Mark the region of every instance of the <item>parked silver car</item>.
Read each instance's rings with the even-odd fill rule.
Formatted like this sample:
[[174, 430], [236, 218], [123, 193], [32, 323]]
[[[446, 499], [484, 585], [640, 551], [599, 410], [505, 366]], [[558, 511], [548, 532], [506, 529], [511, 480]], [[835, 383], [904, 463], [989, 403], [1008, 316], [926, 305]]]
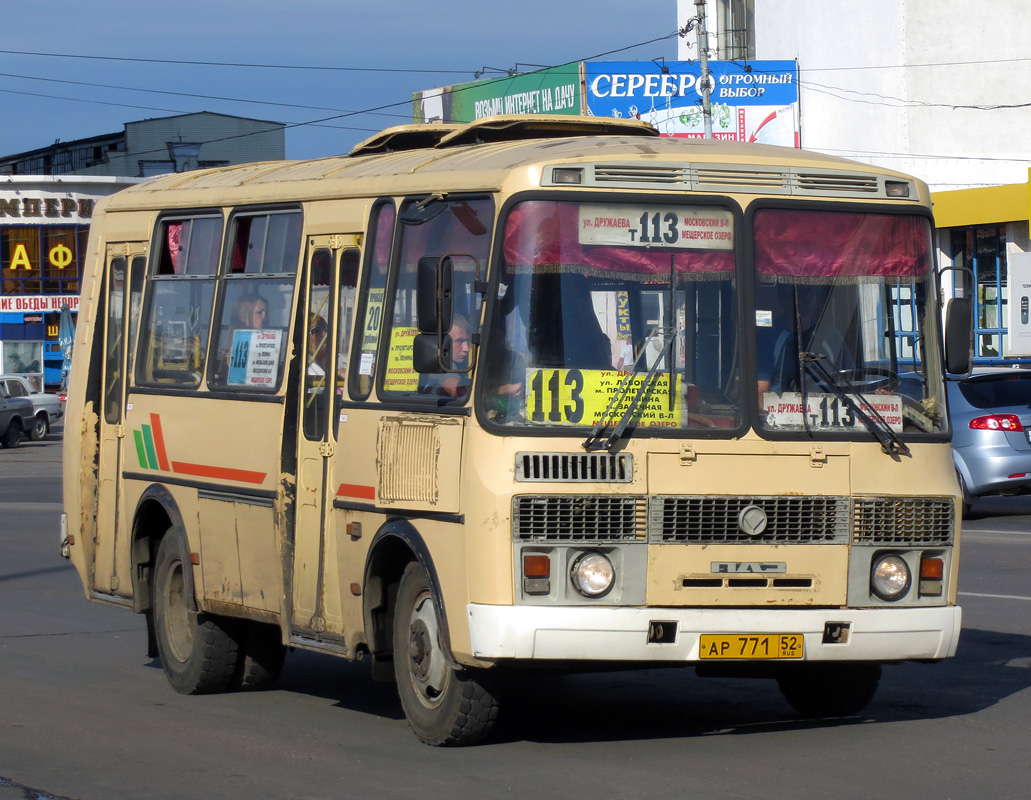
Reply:
[[32, 403], [31, 426], [28, 436], [34, 441], [38, 441], [44, 438], [51, 430], [53, 423], [63, 417], [65, 404], [57, 394], [39, 391], [22, 375], [0, 375], [0, 389], [12, 397], [26, 398]]
[[963, 380], [948, 382], [949, 415], [952, 424], [954, 461], [964, 493], [964, 512], [969, 513], [971, 503], [978, 497], [995, 494], [1023, 494], [1031, 492], [1031, 370], [1009, 369], [975, 374]]

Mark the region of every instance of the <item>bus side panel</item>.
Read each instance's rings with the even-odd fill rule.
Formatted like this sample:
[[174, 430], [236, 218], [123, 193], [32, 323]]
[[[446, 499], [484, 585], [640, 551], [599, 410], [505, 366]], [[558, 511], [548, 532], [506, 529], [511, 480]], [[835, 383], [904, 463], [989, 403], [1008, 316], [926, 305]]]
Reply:
[[[196, 583], [202, 608], [207, 600], [240, 607], [242, 616], [247, 608], [279, 614], [282, 610], [284, 594], [282, 570], [282, 532], [277, 521], [286, 517], [277, 509], [284, 407], [276, 402], [229, 401], [201, 396], [188, 397], [133, 394], [126, 417], [126, 437], [140, 437], [153, 442], [152, 450], [133, 451], [124, 468], [136, 480], [144, 479], [165, 484], [185, 504], [180, 507], [191, 548], [198, 558]], [[125, 507], [130, 514], [134, 506], [129, 499]]]

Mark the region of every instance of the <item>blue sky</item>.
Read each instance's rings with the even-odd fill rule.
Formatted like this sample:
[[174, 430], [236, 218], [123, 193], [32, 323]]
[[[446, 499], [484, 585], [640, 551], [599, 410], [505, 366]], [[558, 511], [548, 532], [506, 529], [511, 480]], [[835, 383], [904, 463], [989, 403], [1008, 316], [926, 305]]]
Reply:
[[[312, 158], [344, 152], [376, 131], [411, 120], [411, 92], [470, 80], [484, 67], [525, 70], [600, 56], [610, 60], [676, 59], [677, 41], [668, 37], [676, 31], [676, 0], [523, 0], [509, 4], [480, 0], [413, 2], [406, 0], [181, 0], [163, 5], [131, 0], [49, 0], [45, 3], [5, 2], [0, 13], [0, 156], [21, 152], [53, 143], [120, 131], [124, 122], [198, 111], [212, 111], [293, 124], [340, 116], [323, 124], [292, 127], [286, 131], [287, 158]], [[252, 65], [236, 67], [114, 60], [141, 59], [165, 62], [217, 62]], [[324, 69], [273, 69], [253, 65], [317, 67]], [[379, 112], [339, 116], [384, 106]]]

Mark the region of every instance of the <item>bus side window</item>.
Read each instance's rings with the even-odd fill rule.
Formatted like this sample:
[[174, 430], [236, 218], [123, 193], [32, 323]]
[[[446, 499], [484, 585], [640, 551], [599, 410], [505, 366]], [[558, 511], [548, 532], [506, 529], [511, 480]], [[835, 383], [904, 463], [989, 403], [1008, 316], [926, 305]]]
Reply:
[[350, 367], [350, 394], [353, 399], [364, 399], [368, 397], [373, 387], [376, 371], [376, 354], [382, 322], [385, 286], [390, 259], [394, 224], [396, 214], [393, 204], [387, 200], [374, 206], [369, 225], [370, 245], [367, 250], [365, 274], [361, 295], [363, 304], [357, 315], [360, 325], [360, 333], [356, 332], [353, 358]]
[[159, 222], [155, 264], [144, 303], [143, 319], [140, 329], [140, 355], [137, 366], [137, 384], [172, 384], [188, 387], [198, 387], [204, 369], [221, 240], [222, 220], [220, 216], [197, 216], [186, 218], [167, 218]]
[[[359, 249], [349, 248], [342, 252], [340, 259], [339, 278], [340, 283], [338, 316], [337, 349], [339, 356], [339, 368], [336, 374], [334, 392], [335, 402], [338, 406], [345, 398], [347, 377], [347, 357], [351, 334], [354, 324], [355, 307], [357, 292], [357, 283], [360, 261]], [[339, 421], [339, 413], [335, 417]]]
[[237, 214], [232, 217], [226, 262], [219, 286], [219, 311], [209, 384], [213, 388], [241, 391], [275, 392], [281, 384], [288, 350], [287, 333], [293, 300], [294, 278], [300, 260], [302, 216], [297, 210]]
[[[471, 384], [470, 341], [478, 331], [481, 297], [475, 289], [477, 274], [483, 279], [489, 251], [494, 212], [492, 199], [479, 197], [464, 199], [409, 199], [404, 205], [400, 216], [402, 234], [397, 282], [392, 300], [386, 370], [382, 385], [384, 394], [418, 396], [444, 403], [467, 398]], [[451, 329], [445, 332], [452, 338], [451, 367], [461, 372], [415, 373], [413, 361], [413, 342], [420, 329], [417, 311], [416, 292], [419, 261], [427, 257], [436, 263], [446, 256], [451, 261], [453, 280], [453, 316]]]

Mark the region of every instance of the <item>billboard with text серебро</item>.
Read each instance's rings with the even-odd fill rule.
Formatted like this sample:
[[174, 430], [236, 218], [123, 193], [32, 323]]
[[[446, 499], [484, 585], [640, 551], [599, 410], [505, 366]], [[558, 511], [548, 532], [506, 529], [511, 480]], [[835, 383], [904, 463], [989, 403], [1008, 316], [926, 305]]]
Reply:
[[[634, 62], [584, 62], [586, 112], [591, 115], [641, 119], [654, 125], [662, 135], [702, 138], [705, 134], [700, 81], [701, 65], [697, 62]], [[763, 61], [741, 62], [709, 61], [712, 138], [732, 141], [755, 142], [793, 147], [800, 147], [798, 103], [797, 63], [793, 61]]]

